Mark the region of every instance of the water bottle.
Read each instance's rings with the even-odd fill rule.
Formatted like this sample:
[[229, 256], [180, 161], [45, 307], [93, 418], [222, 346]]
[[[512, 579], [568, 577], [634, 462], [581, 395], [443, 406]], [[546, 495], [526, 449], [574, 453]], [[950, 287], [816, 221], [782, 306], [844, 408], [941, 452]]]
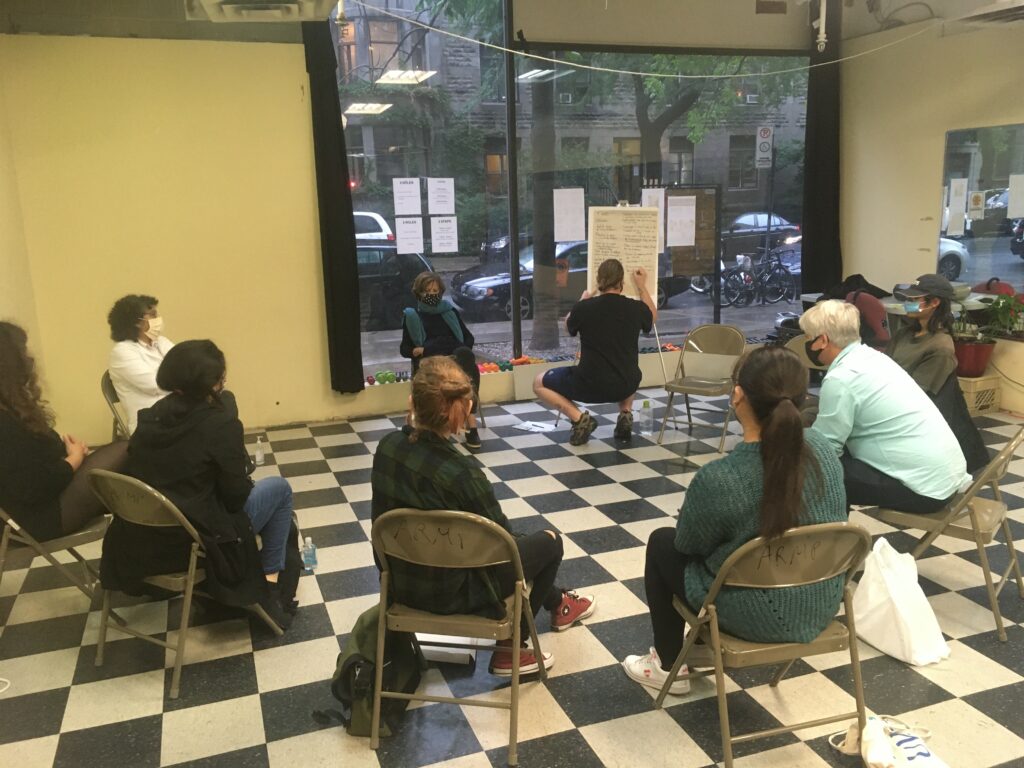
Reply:
[[313, 573], [317, 566], [317, 560], [316, 547], [313, 543], [311, 537], [306, 537], [304, 541], [304, 545], [302, 549], [302, 559], [306, 573]]
[[265, 462], [265, 445], [261, 436], [258, 436], [255, 446], [254, 453], [254, 464], [257, 466], [262, 466]]
[[639, 427], [639, 433], [643, 436], [651, 436], [653, 433], [653, 410], [649, 400], [644, 400], [640, 412], [638, 421]]

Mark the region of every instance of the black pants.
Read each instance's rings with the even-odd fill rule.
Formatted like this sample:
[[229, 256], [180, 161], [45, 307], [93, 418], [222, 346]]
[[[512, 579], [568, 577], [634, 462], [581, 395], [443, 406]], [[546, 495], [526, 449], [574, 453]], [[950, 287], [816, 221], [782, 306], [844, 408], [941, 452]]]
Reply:
[[677, 551], [674, 545], [675, 529], [666, 527], [652, 531], [647, 546], [645, 568], [645, 586], [654, 637], [654, 644], [664, 670], [670, 670], [683, 645], [684, 619], [672, 605], [673, 597], [677, 596], [687, 603], [684, 586], [684, 570], [690, 558]]
[[840, 459], [844, 470], [844, 483], [848, 504], [878, 506], [918, 514], [928, 514], [941, 511], [952, 497], [941, 500], [920, 495], [912, 491], [902, 483], [844, 452]]
[[[516, 539], [525, 580], [532, 582], [530, 597], [530, 609], [535, 617], [543, 607], [553, 611], [561, 603], [561, 590], [554, 587], [556, 575], [563, 556], [563, 544], [560, 536], [553, 537], [542, 530]], [[504, 594], [512, 594], [515, 584], [515, 575], [511, 565], [499, 566], [498, 574], [499, 584]], [[528, 636], [528, 626], [524, 620], [522, 627], [524, 638]]]
[[60, 499], [61, 526], [62, 534], [67, 535], [78, 531], [95, 518], [106, 513], [106, 509], [99, 499], [92, 491], [88, 481], [88, 471], [94, 469], [101, 469], [113, 471], [121, 471], [127, 458], [128, 441], [119, 441], [97, 448], [84, 458], [83, 463], [75, 472], [71, 481], [61, 494]]

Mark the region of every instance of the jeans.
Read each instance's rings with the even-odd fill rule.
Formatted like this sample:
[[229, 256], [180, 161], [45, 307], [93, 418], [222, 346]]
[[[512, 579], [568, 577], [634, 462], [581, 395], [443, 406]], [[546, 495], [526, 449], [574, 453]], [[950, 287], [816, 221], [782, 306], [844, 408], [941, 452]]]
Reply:
[[687, 604], [684, 583], [684, 571], [689, 558], [674, 548], [675, 529], [666, 527], [652, 531], [647, 546], [645, 566], [645, 587], [651, 618], [655, 646], [663, 669], [669, 670], [682, 649], [685, 621], [672, 605], [673, 597], [677, 596]]
[[264, 574], [278, 573], [284, 570], [287, 539], [291, 524], [293, 511], [292, 500], [292, 489], [286, 479], [279, 477], [269, 477], [256, 482], [244, 506], [244, 510], [249, 517], [254, 532], [260, 535], [262, 540], [261, 557]]

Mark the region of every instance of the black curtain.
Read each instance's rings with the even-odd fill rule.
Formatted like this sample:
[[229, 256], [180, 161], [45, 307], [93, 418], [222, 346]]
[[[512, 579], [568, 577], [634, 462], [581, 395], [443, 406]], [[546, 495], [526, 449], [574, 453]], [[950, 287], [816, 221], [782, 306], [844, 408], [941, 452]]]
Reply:
[[316, 178], [325, 297], [331, 383], [332, 389], [341, 392], [357, 392], [363, 389], [358, 278], [352, 203], [337, 83], [337, 63], [328, 21], [302, 23], [306, 67], [309, 77]]
[[[839, 143], [840, 129], [840, 78], [839, 65], [834, 63], [826, 66], [812, 67], [808, 77], [805, 143], [805, 171], [802, 234], [802, 291], [807, 292], [821, 292], [843, 280], [839, 217], [840, 173]], [[827, 3], [826, 33], [827, 43], [825, 51], [818, 53], [815, 41], [811, 42], [810, 64], [834, 62], [840, 57], [842, 0], [820, 0]], [[817, 2], [811, 7], [817, 15]]]

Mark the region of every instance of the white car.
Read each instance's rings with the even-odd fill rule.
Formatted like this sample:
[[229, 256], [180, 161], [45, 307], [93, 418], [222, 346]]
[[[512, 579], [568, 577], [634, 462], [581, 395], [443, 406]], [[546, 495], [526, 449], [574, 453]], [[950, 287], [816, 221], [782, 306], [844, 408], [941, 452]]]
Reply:
[[395, 242], [395, 236], [387, 222], [381, 215], [371, 212], [354, 211], [353, 215], [357, 240], [361, 241], [366, 240]]
[[969, 251], [961, 242], [945, 237], [940, 237], [938, 252], [938, 263], [937, 272], [951, 281], [957, 280], [969, 267], [971, 257]]

